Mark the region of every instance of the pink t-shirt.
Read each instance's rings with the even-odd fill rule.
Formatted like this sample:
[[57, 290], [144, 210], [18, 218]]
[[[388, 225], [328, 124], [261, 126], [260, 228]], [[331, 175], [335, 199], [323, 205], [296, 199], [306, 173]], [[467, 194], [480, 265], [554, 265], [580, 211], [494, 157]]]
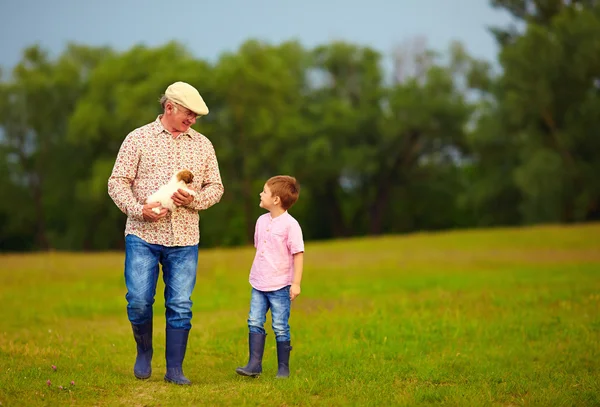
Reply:
[[255, 229], [254, 244], [257, 250], [251, 269], [249, 280], [252, 287], [261, 291], [274, 291], [292, 284], [294, 272], [293, 255], [300, 252], [304, 252], [304, 245], [302, 231], [298, 222], [287, 212], [273, 219], [270, 213], [266, 213], [258, 218]]

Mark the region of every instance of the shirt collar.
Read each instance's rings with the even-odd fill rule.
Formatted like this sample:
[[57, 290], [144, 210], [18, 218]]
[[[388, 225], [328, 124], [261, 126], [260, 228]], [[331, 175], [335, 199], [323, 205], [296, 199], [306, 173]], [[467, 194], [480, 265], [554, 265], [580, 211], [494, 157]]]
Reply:
[[[162, 114], [158, 115], [154, 123], [153, 123], [156, 135], [161, 133], [164, 132], [168, 134], [172, 134], [167, 130], [166, 130], [161, 121]], [[185, 135], [192, 139], [194, 138], [193, 133], [193, 129], [189, 128], [187, 132], [179, 134], [181, 135]]]
[[277, 217], [273, 218], [270, 212], [269, 211], [268, 216], [272, 219], [270, 220], [276, 221], [287, 216], [288, 215], [288, 211], [286, 209], [286, 211]]

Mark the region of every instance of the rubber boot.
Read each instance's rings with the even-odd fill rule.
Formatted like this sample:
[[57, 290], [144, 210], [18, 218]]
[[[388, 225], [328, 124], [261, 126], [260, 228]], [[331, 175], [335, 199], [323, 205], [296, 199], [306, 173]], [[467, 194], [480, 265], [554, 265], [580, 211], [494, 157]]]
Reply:
[[266, 335], [258, 333], [249, 333], [249, 360], [246, 366], [237, 368], [236, 372], [243, 376], [258, 377], [262, 372], [262, 360], [264, 351]]
[[137, 355], [134, 367], [134, 374], [137, 379], [148, 379], [151, 375], [152, 370], [151, 367], [151, 362], [153, 354], [152, 337], [153, 329], [152, 322], [139, 325], [131, 324], [134, 336], [137, 346]]
[[189, 333], [189, 330], [183, 329], [172, 329], [166, 328], [166, 348], [165, 352], [167, 369], [165, 377], [164, 376], [165, 381], [181, 385], [190, 385], [191, 383], [183, 374], [182, 366], [186, 351]]
[[278, 372], [276, 378], [288, 378], [290, 373], [289, 369], [289, 365], [290, 351], [292, 350], [292, 346], [290, 345], [290, 341], [285, 341], [281, 342], [277, 342]]

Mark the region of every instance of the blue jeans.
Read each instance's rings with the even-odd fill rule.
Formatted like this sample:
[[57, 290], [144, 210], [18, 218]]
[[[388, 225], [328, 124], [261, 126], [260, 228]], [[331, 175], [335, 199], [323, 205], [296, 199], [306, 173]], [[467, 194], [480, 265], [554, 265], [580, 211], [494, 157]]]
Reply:
[[290, 285], [275, 291], [260, 291], [252, 288], [250, 309], [248, 321], [249, 332], [252, 333], [266, 334], [264, 327], [267, 311], [271, 308], [272, 326], [277, 342], [290, 341], [290, 332], [289, 321], [291, 305], [290, 294]]
[[195, 284], [198, 259], [198, 245], [170, 247], [148, 243], [139, 237], [130, 234], [125, 237], [126, 248], [125, 267], [125, 281], [127, 290], [126, 299], [128, 303], [127, 311], [130, 322], [137, 325], [151, 322], [153, 315], [153, 307], [159, 271], [159, 263], [162, 264], [163, 278], [165, 285], [164, 297], [165, 301], [167, 327], [173, 329], [191, 329], [192, 305], [191, 297]]

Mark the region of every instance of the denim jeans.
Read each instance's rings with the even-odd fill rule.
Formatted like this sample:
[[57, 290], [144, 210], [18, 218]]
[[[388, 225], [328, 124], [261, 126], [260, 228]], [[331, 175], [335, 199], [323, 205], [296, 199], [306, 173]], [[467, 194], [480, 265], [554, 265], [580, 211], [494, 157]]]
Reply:
[[260, 291], [252, 288], [250, 309], [248, 321], [248, 325], [250, 333], [266, 334], [264, 327], [267, 311], [271, 308], [272, 326], [277, 342], [290, 341], [290, 328], [288, 323], [290, 315], [291, 304], [290, 295], [290, 285], [275, 291]]
[[191, 329], [192, 305], [191, 297], [195, 284], [198, 259], [198, 245], [170, 247], [148, 243], [137, 236], [129, 234], [125, 238], [126, 247], [125, 266], [125, 281], [127, 290], [126, 299], [128, 304], [127, 311], [130, 322], [137, 325], [151, 322], [153, 315], [153, 307], [159, 271], [159, 263], [162, 264], [163, 278], [165, 285], [164, 297], [165, 301], [167, 327], [173, 329]]

